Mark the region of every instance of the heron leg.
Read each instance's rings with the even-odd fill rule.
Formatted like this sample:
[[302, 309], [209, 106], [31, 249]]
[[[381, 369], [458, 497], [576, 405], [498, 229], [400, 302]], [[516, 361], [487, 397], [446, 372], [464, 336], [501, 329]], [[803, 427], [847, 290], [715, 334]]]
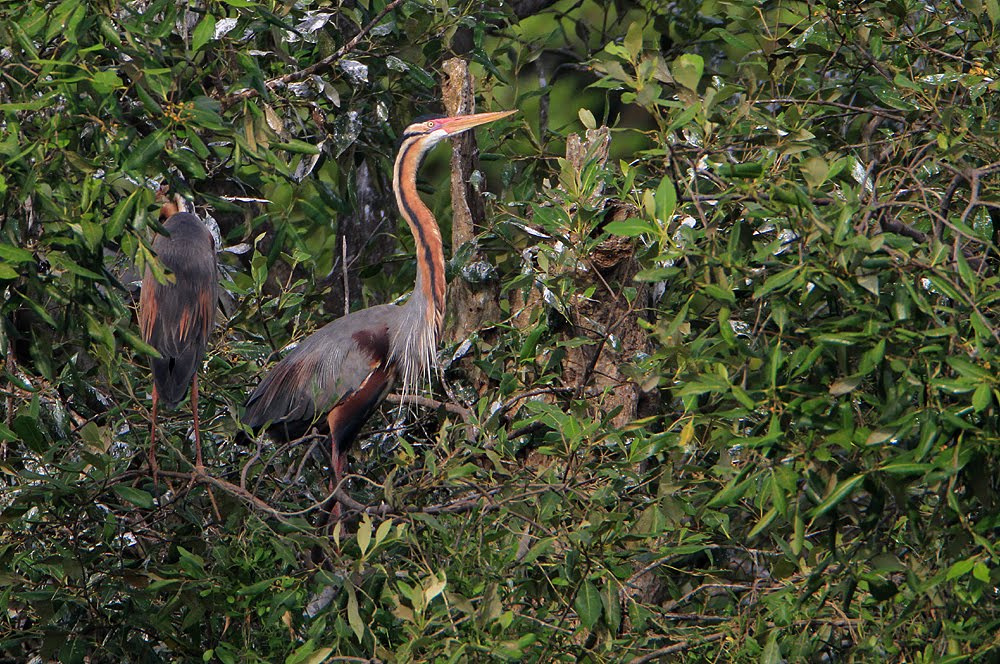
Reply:
[[159, 469], [156, 460], [156, 439], [157, 419], [158, 391], [154, 382], [152, 392], [151, 426], [150, 443], [148, 454], [148, 461], [152, 474], [154, 486], [158, 484], [158, 473]]
[[339, 410], [335, 408], [328, 414], [327, 421], [330, 431], [331, 453], [331, 468], [333, 475], [331, 490], [333, 497], [333, 503], [330, 509], [331, 522], [339, 521], [341, 513], [341, 505], [335, 494], [344, 488], [341, 486], [346, 465], [346, 453], [341, 451], [337, 435]]
[[196, 371], [193, 378], [191, 398], [196, 454], [196, 468], [200, 471], [204, 470], [201, 441], [200, 436], [200, 427], [198, 405], [198, 375]]
[[[332, 457], [331, 462], [334, 475], [334, 484], [337, 491], [342, 490], [342, 482], [347, 463], [346, 454], [340, 451], [338, 443], [331, 435], [332, 447]], [[335, 497], [335, 502], [331, 510], [334, 520], [339, 520], [341, 511], [341, 504]]]
[[[188, 490], [199, 480], [199, 476], [206, 475], [203, 459], [200, 435], [200, 426], [198, 404], [198, 375], [196, 371], [193, 377], [192, 382], [191, 400], [194, 432], [195, 440], [196, 464], [188, 484]], [[217, 520], [221, 523], [222, 519], [221, 513], [218, 507], [211, 485], [206, 484], [207, 490], [214, 514]]]

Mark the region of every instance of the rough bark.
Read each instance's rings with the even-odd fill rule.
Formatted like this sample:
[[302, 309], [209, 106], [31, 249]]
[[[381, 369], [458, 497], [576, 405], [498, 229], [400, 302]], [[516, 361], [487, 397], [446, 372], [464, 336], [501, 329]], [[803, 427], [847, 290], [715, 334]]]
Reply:
[[[637, 303], [645, 301], [647, 286], [633, 282], [639, 267], [634, 255], [634, 240], [614, 235], [597, 245], [587, 258], [590, 270], [581, 273], [577, 280], [588, 279], [576, 288], [581, 294], [591, 286], [598, 288], [592, 298], [578, 297], [570, 315], [574, 336], [589, 338], [593, 344], [568, 349], [564, 366], [565, 385], [595, 388], [601, 393], [598, 408], [606, 413], [620, 406], [621, 410], [614, 418], [615, 426], [623, 426], [637, 417], [641, 393], [639, 386], [622, 371], [622, 366], [639, 353], [648, 351], [647, 334], [638, 326], [641, 310]], [[574, 134], [567, 139], [566, 159], [578, 173], [590, 161], [597, 160], [602, 168], [606, 165], [610, 143], [610, 133], [608, 127], [599, 127], [581, 136]], [[608, 198], [605, 202], [605, 221], [623, 220], [635, 214], [637, 210], [626, 204]], [[598, 186], [590, 196], [589, 204], [597, 203], [603, 195], [603, 188]], [[623, 295], [626, 287], [636, 287], [637, 295], [631, 302]]]
[[[639, 265], [634, 254], [634, 239], [612, 236], [597, 245], [581, 262], [586, 268], [574, 273], [576, 298], [566, 313], [569, 325], [566, 333], [569, 338], [588, 338], [592, 344], [568, 348], [563, 364], [563, 386], [576, 389], [581, 397], [585, 392], [600, 394], [592, 402], [594, 418], [621, 406], [614, 420], [615, 426], [623, 426], [644, 413], [642, 388], [621, 369], [637, 354], [649, 351], [648, 336], [639, 325], [644, 303], [649, 299], [648, 286], [634, 281]], [[589, 162], [596, 159], [603, 167], [608, 157], [610, 134], [607, 126], [585, 132], [584, 136], [572, 135], [567, 138], [566, 158], [572, 168], [579, 172]], [[598, 185], [586, 201], [593, 206], [603, 200], [605, 222], [622, 220], [638, 212], [629, 205], [616, 200], [604, 198], [602, 188]], [[523, 312], [513, 321], [520, 326], [530, 324], [533, 310], [543, 305], [538, 291], [533, 289], [523, 302], [517, 292], [511, 292], [511, 310]], [[625, 287], [636, 288], [636, 296], [631, 302], [624, 296]], [[581, 297], [592, 286], [597, 288], [592, 298]]]
[[[451, 164], [452, 224], [452, 251], [466, 257], [449, 287], [448, 296], [448, 323], [445, 327], [444, 338], [445, 342], [459, 342], [480, 331], [484, 321], [499, 321], [500, 311], [498, 303], [499, 285], [495, 279], [470, 280], [469, 274], [489, 274], [490, 270], [480, 250], [475, 245], [477, 235], [483, 230], [485, 219], [485, 207], [481, 194], [472, 183], [472, 177], [479, 164], [479, 154], [474, 132], [468, 132], [454, 139]], [[445, 78], [442, 84], [443, 100], [447, 116], [475, 113], [474, 82], [466, 61], [454, 57], [443, 64]]]

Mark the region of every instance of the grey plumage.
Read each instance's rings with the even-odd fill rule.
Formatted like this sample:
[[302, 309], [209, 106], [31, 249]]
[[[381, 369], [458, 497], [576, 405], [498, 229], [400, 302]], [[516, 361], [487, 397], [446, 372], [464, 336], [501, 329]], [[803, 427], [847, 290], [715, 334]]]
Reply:
[[168, 406], [174, 407], [184, 399], [187, 389], [203, 359], [214, 321], [218, 291], [218, 272], [214, 243], [211, 233], [195, 215], [180, 211], [172, 216], [162, 225], [167, 235], [157, 235], [151, 245], [160, 263], [173, 278], [171, 282], [157, 283], [151, 269], [147, 268], [142, 287], [140, 322], [144, 339], [158, 351], [161, 357], [152, 359], [154, 384], [160, 396]]

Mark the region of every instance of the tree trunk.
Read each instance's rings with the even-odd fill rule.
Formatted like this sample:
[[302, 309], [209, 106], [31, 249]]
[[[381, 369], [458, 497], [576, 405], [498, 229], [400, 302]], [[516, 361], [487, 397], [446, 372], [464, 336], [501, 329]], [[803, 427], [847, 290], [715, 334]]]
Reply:
[[[478, 149], [473, 132], [467, 132], [453, 140], [451, 179], [452, 209], [452, 253], [463, 258], [448, 290], [448, 311], [444, 334], [444, 342], [458, 343], [472, 336], [484, 334], [483, 323], [500, 320], [501, 312], [498, 304], [499, 286], [492, 268], [476, 244], [478, 235], [483, 229], [485, 221], [485, 207], [481, 194], [472, 183], [474, 173], [478, 168]], [[442, 84], [445, 109], [448, 115], [470, 114], [475, 112], [474, 97], [474, 82], [466, 61], [454, 57], [443, 64], [446, 77]], [[471, 362], [462, 367], [477, 390], [484, 380], [480, 372], [474, 371]]]

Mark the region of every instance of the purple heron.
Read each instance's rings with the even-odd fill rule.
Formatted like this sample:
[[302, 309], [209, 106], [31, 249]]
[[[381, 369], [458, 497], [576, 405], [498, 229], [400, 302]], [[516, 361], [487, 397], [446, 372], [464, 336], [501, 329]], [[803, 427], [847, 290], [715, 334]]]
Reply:
[[182, 210], [178, 204], [169, 200], [163, 203], [160, 212], [163, 234], [158, 234], [151, 243], [157, 259], [169, 275], [166, 283], [157, 281], [151, 268], [147, 267], [142, 284], [139, 318], [143, 339], [158, 351], [159, 357], [151, 359], [153, 379], [149, 464], [155, 476], [158, 468], [155, 457], [156, 433], [158, 404], [161, 399], [167, 407], [173, 408], [183, 401], [190, 383], [197, 466], [203, 468], [198, 411], [198, 370], [202, 362], [214, 323], [219, 282], [214, 239], [211, 233], [197, 216]]
[[[264, 428], [279, 441], [298, 439], [314, 427], [330, 435], [334, 487], [340, 486], [346, 466], [346, 454], [357, 434], [398, 379], [404, 394], [414, 394], [422, 377], [429, 380], [445, 309], [445, 266], [441, 234], [434, 216], [418, 195], [416, 184], [417, 171], [426, 153], [438, 142], [483, 124], [499, 120], [516, 111], [509, 111], [417, 120], [405, 129], [394, 166], [393, 187], [399, 211], [413, 234], [417, 265], [416, 283], [409, 299], [402, 305], [384, 304], [351, 313], [331, 322], [302, 341], [266, 375], [249, 398], [243, 420], [254, 432]], [[334, 513], [339, 512], [339, 504], [334, 504]]]

